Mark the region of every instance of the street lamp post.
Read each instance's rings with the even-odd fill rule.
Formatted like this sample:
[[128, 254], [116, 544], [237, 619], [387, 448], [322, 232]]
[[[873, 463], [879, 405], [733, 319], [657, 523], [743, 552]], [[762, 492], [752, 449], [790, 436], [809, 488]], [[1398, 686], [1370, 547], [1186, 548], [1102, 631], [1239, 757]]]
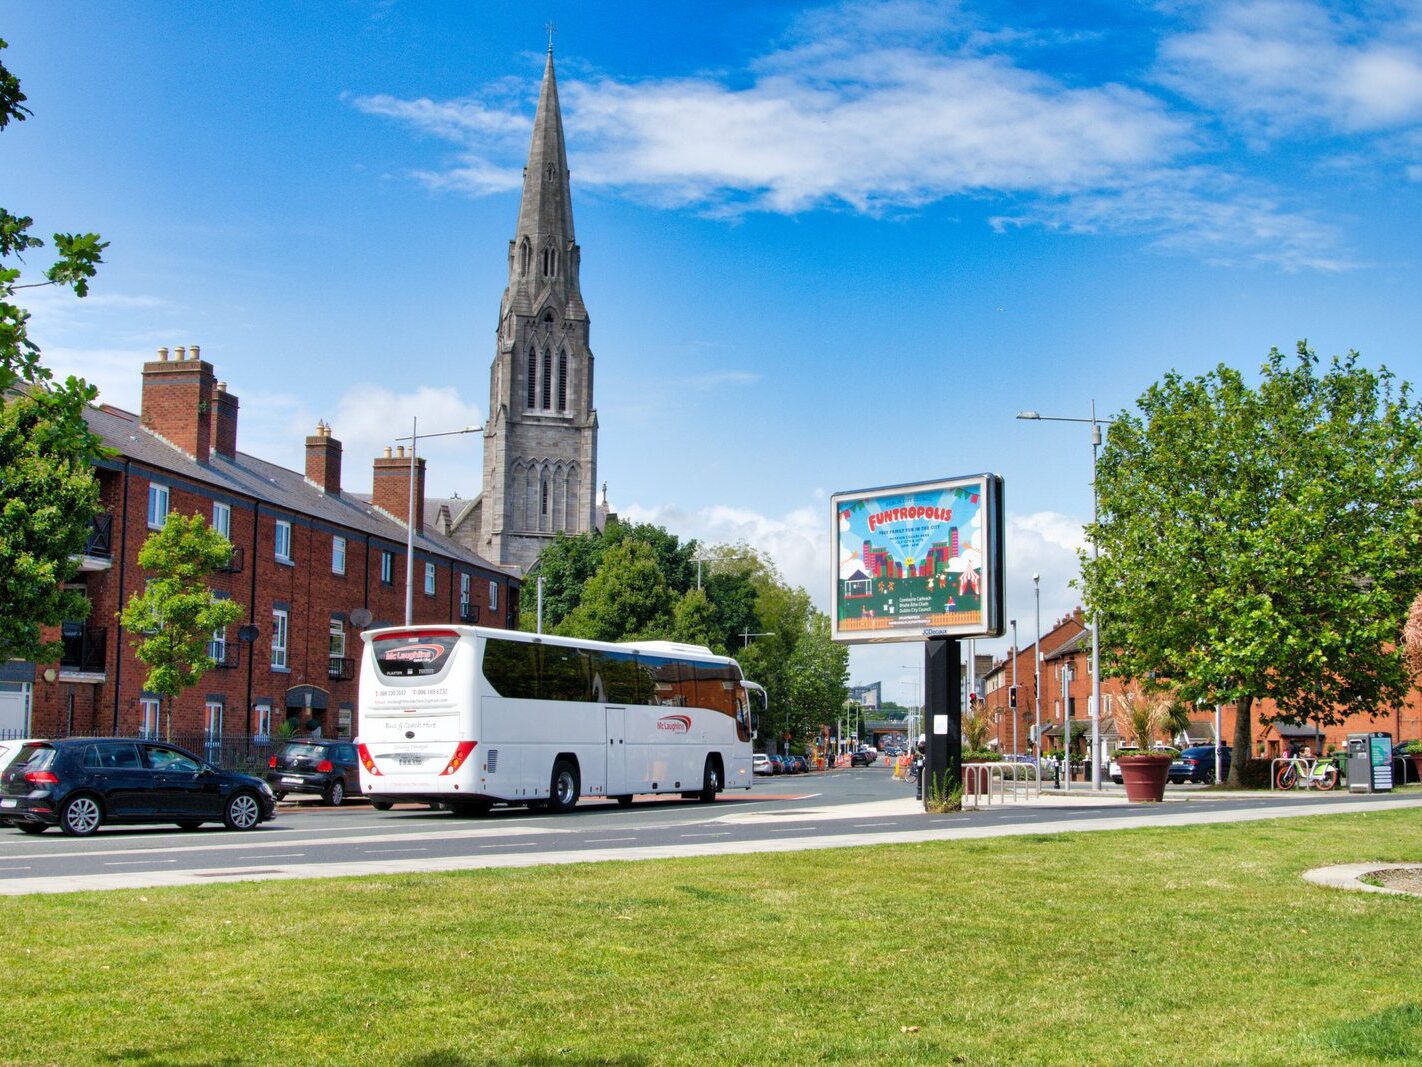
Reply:
[[1040, 575], [1034, 572], [1033, 577], [1036, 614], [1036, 641], [1034, 647], [1034, 735], [1035, 753], [1039, 775], [1041, 766], [1041, 664], [1042, 660], [1041, 647], [1040, 580]]
[[[413, 603], [415, 512], [416, 475], [417, 471], [416, 458], [419, 438], [417, 417], [412, 417], [412, 435], [408, 438], [396, 438], [397, 442], [408, 440], [410, 444], [409, 488], [407, 518], [407, 546], [405, 603], [404, 622], [406, 626], [412, 625]], [[482, 431], [482, 425], [447, 432], [422, 435], [427, 438], [461, 435]]]
[[[1091, 665], [1092, 689], [1090, 701], [1091, 737], [1091, 752], [1090, 759], [1092, 788], [1098, 791], [1102, 789], [1099, 761], [1101, 688], [1099, 663], [1100, 643], [1100, 626], [1099, 611], [1093, 610], [1090, 624], [1092, 639]], [[1110, 423], [1115, 420], [1098, 418], [1093, 397], [1090, 418], [1044, 416], [1035, 411], [1018, 412], [1017, 419], [1039, 421], [1059, 421], [1090, 424], [1091, 428], [1092, 456], [1093, 526], [1098, 522], [1098, 497], [1096, 471], [1098, 450], [1102, 442], [1101, 425]], [[1092, 538], [1093, 562], [1099, 559], [1099, 547], [1095, 537]]]
[[1012, 732], [1013, 754], [1015, 758], [1018, 754], [1018, 710], [1016, 706], [1017, 688], [1017, 621], [1013, 619], [1009, 621], [1012, 632], [1012, 668], [1009, 708], [1012, 718], [1013, 727]]

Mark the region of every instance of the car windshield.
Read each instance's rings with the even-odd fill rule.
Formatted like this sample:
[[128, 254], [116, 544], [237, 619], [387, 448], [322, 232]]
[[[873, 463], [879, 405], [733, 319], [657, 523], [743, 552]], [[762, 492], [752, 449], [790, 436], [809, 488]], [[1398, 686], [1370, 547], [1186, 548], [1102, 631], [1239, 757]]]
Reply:
[[328, 754], [325, 746], [306, 743], [289, 743], [282, 749], [282, 758], [295, 760], [304, 759], [312, 759], [319, 760], [327, 758]]

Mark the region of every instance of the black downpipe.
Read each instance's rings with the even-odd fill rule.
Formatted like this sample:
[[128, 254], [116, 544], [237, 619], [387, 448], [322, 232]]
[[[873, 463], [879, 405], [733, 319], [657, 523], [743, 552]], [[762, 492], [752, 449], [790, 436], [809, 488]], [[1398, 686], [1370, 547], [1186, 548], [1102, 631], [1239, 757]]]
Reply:
[[[249, 625], [255, 626], [255, 606], [256, 580], [260, 509], [260, 502], [253, 497], [253, 516], [252, 551], [249, 557], [250, 578], [249, 609]], [[248, 662], [246, 683], [245, 712], [247, 720], [247, 736], [252, 736], [252, 715], [254, 710], [252, 705], [253, 669], [255, 650], [260, 634], [247, 644]]]
[[[124, 466], [121, 499], [121, 526], [119, 554], [118, 606], [121, 614], [124, 604], [125, 580], [127, 562], [126, 545], [129, 487], [129, 475], [130, 459], [124, 458]], [[119, 735], [121, 679], [122, 675], [123, 651], [122, 625], [116, 616], [115, 633], [115, 660], [112, 734]]]

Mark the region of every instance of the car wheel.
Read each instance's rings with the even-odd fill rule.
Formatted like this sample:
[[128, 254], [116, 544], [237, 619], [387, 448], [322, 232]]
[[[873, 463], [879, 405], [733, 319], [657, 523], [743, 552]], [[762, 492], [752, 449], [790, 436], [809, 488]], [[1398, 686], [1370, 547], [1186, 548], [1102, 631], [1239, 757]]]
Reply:
[[703, 777], [703, 786], [697, 798], [703, 803], [715, 802], [717, 794], [721, 788], [721, 775], [719, 763], [709, 756], [706, 761]]
[[633, 803], [633, 795], [620, 795], [615, 798], [620, 807], [630, 807]]
[[1216, 782], [1216, 776], [1214, 771], [1211, 769], [1206, 771], [1203, 777], [1203, 783], [1206, 785], [1214, 785]]
[[393, 802], [387, 801], [372, 801], [371, 804], [372, 808], [377, 811], [389, 811], [393, 806]]
[[46, 824], [31, 822], [16, 823], [18, 829], [23, 833], [34, 835], [41, 834], [48, 828]]
[[196, 821], [181, 821], [176, 824], [181, 830], [189, 832], [199, 830], [203, 823]]
[[565, 813], [574, 809], [580, 794], [580, 783], [576, 767], [568, 760], [558, 760], [554, 765], [551, 776], [548, 809], [555, 813]]
[[233, 794], [226, 803], [223, 820], [228, 829], [245, 831], [255, 828], [261, 820], [261, 808], [257, 797], [251, 792], [244, 790]]
[[89, 836], [96, 832], [103, 820], [103, 813], [99, 801], [91, 795], [82, 794], [68, 799], [62, 807], [60, 813], [60, 823], [62, 831], [68, 836]]
[[333, 780], [327, 789], [323, 797], [323, 803], [328, 806], [340, 806], [345, 798], [345, 789], [343, 781], [338, 778]]

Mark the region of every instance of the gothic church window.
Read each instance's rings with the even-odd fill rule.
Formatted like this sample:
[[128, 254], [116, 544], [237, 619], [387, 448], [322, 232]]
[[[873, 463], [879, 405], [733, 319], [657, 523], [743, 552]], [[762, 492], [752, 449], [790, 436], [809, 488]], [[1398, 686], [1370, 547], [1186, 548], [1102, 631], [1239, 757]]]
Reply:
[[520, 278], [526, 276], [528, 271], [531, 255], [531, 247], [526, 237], [520, 242], [518, 266]]
[[547, 180], [553, 180], [556, 176], [556, 165], [551, 162], [546, 165], [545, 173]]
[[558, 365], [557, 410], [565, 413], [567, 409], [568, 361], [568, 355], [565, 349], [564, 351], [560, 351]]
[[541, 405], [542, 409], [547, 410], [551, 408], [551, 390], [552, 368], [551, 363], [552, 357], [550, 351], [544, 350], [542, 358], [542, 378]]
[[530, 347], [527, 358], [527, 380], [526, 385], [527, 407], [532, 410], [536, 405], [536, 385], [537, 359], [535, 351]]
[[541, 252], [542, 264], [542, 272], [544, 276], [550, 278], [556, 276], [557, 258], [556, 250], [550, 248], [546, 248]]

